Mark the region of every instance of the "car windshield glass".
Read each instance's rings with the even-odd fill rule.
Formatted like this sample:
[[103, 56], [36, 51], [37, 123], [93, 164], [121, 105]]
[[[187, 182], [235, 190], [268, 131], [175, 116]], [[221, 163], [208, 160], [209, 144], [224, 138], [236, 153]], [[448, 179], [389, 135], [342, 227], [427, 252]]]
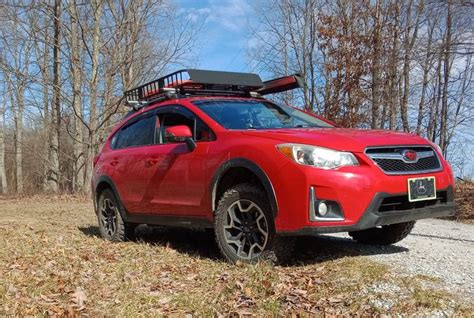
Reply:
[[283, 106], [279, 106], [269, 102], [264, 101], [246, 100], [207, 100], [205, 101], [198, 101], [193, 103], [197, 106], [226, 129], [267, 129], [284, 128], [333, 127], [329, 123], [296, 109]]

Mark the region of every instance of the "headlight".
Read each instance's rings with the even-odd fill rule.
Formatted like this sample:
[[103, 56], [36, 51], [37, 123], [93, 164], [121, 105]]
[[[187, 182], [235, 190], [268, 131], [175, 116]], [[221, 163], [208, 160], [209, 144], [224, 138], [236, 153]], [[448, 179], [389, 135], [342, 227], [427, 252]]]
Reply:
[[333, 169], [344, 166], [356, 166], [359, 164], [355, 156], [351, 153], [338, 151], [326, 148], [299, 144], [281, 144], [276, 146], [278, 150], [298, 164], [312, 166], [324, 169]]

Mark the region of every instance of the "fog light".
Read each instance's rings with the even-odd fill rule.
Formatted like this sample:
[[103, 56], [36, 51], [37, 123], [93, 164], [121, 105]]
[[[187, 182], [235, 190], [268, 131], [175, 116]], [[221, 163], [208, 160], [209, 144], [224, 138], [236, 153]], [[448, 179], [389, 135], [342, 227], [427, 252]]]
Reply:
[[328, 207], [326, 203], [324, 202], [326, 201], [321, 201], [318, 205], [318, 212], [320, 216], [324, 216], [326, 215], [328, 211]]
[[310, 187], [309, 192], [309, 220], [312, 222], [318, 222], [327, 221], [331, 222], [338, 221], [343, 221], [345, 218], [342, 210], [338, 203], [339, 202], [328, 200], [318, 200], [316, 196], [316, 192], [314, 187]]

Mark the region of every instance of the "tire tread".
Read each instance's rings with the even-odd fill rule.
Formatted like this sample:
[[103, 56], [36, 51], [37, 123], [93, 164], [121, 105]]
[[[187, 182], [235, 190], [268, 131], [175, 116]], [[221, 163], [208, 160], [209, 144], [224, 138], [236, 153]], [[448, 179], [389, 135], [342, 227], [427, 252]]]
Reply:
[[268, 199], [266, 193], [260, 188], [253, 184], [247, 183], [242, 183], [231, 188], [224, 192], [218, 203], [214, 219], [214, 226], [215, 236], [219, 250], [225, 259], [231, 263], [235, 263], [238, 261], [242, 261], [237, 257], [229, 253], [220, 238], [219, 227], [228, 207], [228, 201], [237, 196], [250, 196], [261, 199], [256, 203], [262, 208], [268, 219], [270, 235], [267, 247], [257, 258], [247, 262], [254, 263], [260, 261], [268, 261], [272, 263], [280, 263], [285, 262], [291, 257], [291, 253], [294, 241], [290, 238], [280, 238], [276, 236], [273, 217]]

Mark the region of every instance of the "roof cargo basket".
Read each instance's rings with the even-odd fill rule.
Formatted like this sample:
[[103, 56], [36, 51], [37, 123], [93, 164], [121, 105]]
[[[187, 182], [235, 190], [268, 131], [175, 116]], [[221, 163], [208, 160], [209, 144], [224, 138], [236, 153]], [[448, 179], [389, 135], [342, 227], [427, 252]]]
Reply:
[[258, 74], [214, 71], [204, 70], [189, 69], [175, 72], [125, 92], [125, 99], [131, 106], [143, 104], [162, 98], [166, 98], [173, 94], [188, 95], [223, 95], [230, 96], [249, 95], [250, 91], [255, 91], [263, 87], [263, 83]]
[[269, 81], [263, 82], [258, 74], [189, 69], [185, 69], [170, 74], [125, 92], [124, 98], [128, 105], [136, 109], [143, 107], [151, 103], [167, 99], [185, 97], [194, 95], [211, 96], [232, 96], [255, 97], [268, 94], [277, 93], [302, 86], [303, 81], [301, 77], [297, 74]]

